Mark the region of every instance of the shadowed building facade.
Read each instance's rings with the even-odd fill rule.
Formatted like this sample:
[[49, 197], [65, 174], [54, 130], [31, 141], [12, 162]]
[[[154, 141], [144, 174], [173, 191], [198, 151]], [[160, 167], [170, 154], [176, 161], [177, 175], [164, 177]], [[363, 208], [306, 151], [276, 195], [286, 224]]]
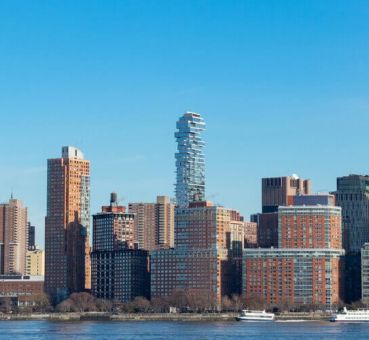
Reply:
[[91, 289], [90, 245], [89, 240], [90, 218], [90, 162], [84, 159], [82, 152], [74, 147], [67, 146], [62, 148], [62, 158], [48, 159], [47, 196], [47, 214], [45, 224], [45, 291], [51, 295], [56, 302], [64, 299], [73, 292], [80, 292]]
[[110, 206], [103, 206], [100, 213], [93, 215], [93, 240], [92, 263], [92, 294], [96, 297], [124, 302], [128, 302], [139, 296], [150, 298], [150, 292], [149, 256], [147, 251], [138, 249], [134, 241], [134, 214], [126, 212], [126, 208], [117, 204], [116, 193], [111, 194]]
[[337, 178], [337, 189], [335, 193], [336, 200], [336, 204], [342, 208], [343, 236], [343, 246], [346, 252], [345, 261], [345, 300], [350, 303], [361, 299], [362, 295], [361, 288], [361, 249], [365, 243], [369, 242], [369, 176], [355, 175], [351, 175]]

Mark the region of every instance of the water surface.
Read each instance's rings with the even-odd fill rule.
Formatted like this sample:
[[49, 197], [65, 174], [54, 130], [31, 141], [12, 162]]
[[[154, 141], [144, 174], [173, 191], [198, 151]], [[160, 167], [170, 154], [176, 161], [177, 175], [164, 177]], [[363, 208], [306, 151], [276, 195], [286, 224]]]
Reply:
[[116, 321], [82, 321], [76, 322], [44, 321], [0, 321], [0, 339], [7, 339], [75, 339], [238, 339], [242, 338], [261, 339], [369, 339], [369, 324], [344, 324], [324, 322], [285, 322], [263, 323], [229, 322], [194, 322], [162, 321], [126, 321], [122, 322]]

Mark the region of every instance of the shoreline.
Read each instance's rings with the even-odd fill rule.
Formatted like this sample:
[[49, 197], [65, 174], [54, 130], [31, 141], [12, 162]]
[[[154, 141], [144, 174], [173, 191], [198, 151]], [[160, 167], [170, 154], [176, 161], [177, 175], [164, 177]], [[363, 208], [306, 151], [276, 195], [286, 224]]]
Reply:
[[[33, 320], [42, 321], [189, 321], [193, 322], [216, 321], [235, 321], [236, 316], [240, 313], [207, 313], [202, 314], [180, 313], [176, 314], [164, 313], [125, 313], [117, 314], [101, 312], [83, 312], [79, 313], [50, 313], [14, 314], [0, 314], [0, 321], [29, 321]], [[322, 313], [311, 313], [283, 313], [276, 315], [275, 321], [329, 321], [329, 315]]]

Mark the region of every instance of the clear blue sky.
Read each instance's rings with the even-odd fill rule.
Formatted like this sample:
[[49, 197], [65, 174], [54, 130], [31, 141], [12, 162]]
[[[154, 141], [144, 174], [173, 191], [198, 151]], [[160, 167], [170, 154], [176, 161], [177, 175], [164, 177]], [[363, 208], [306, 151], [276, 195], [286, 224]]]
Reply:
[[313, 188], [318, 191], [335, 190], [335, 177], [355, 172], [364, 174], [369, 173], [369, 1], [261, 1], [170, 0], [94, 1], [33, 1], [2, 0], [0, 6], [0, 201], [8, 200], [11, 191], [29, 207], [30, 220], [37, 225], [38, 243], [43, 243], [44, 218], [46, 207], [46, 158], [59, 157], [61, 145], [73, 145], [82, 149], [92, 166], [92, 214], [108, 200], [110, 191], [117, 191], [125, 204], [129, 201], [153, 201], [158, 193], [173, 196], [175, 139], [173, 135], [177, 118], [187, 109], [201, 113], [206, 121], [206, 159], [207, 193], [215, 202], [238, 209], [246, 216], [260, 210], [260, 177], [296, 174], [313, 180]]

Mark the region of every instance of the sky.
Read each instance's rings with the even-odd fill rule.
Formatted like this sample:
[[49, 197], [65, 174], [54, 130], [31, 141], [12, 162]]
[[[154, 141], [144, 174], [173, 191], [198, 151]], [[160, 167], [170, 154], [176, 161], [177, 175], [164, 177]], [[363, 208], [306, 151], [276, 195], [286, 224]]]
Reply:
[[1, 0], [0, 8], [0, 202], [7, 201], [12, 192], [28, 206], [30, 221], [37, 226], [37, 242], [43, 246], [46, 208], [46, 159], [60, 157], [62, 145], [72, 145], [80, 148], [91, 162], [91, 213], [96, 213], [109, 199], [110, 192], [117, 191], [122, 204], [138, 201], [153, 202], [157, 195], [174, 196], [176, 146], [174, 136], [176, 120], [186, 111], [199, 112], [206, 121], [206, 197], [218, 204], [237, 209], [248, 218], [250, 214], [261, 210], [261, 178], [295, 174], [312, 180], [314, 192], [327, 192], [335, 189], [337, 177], [354, 173], [369, 174], [369, 1], [226, 0], [188, 0], [52, 1]]

